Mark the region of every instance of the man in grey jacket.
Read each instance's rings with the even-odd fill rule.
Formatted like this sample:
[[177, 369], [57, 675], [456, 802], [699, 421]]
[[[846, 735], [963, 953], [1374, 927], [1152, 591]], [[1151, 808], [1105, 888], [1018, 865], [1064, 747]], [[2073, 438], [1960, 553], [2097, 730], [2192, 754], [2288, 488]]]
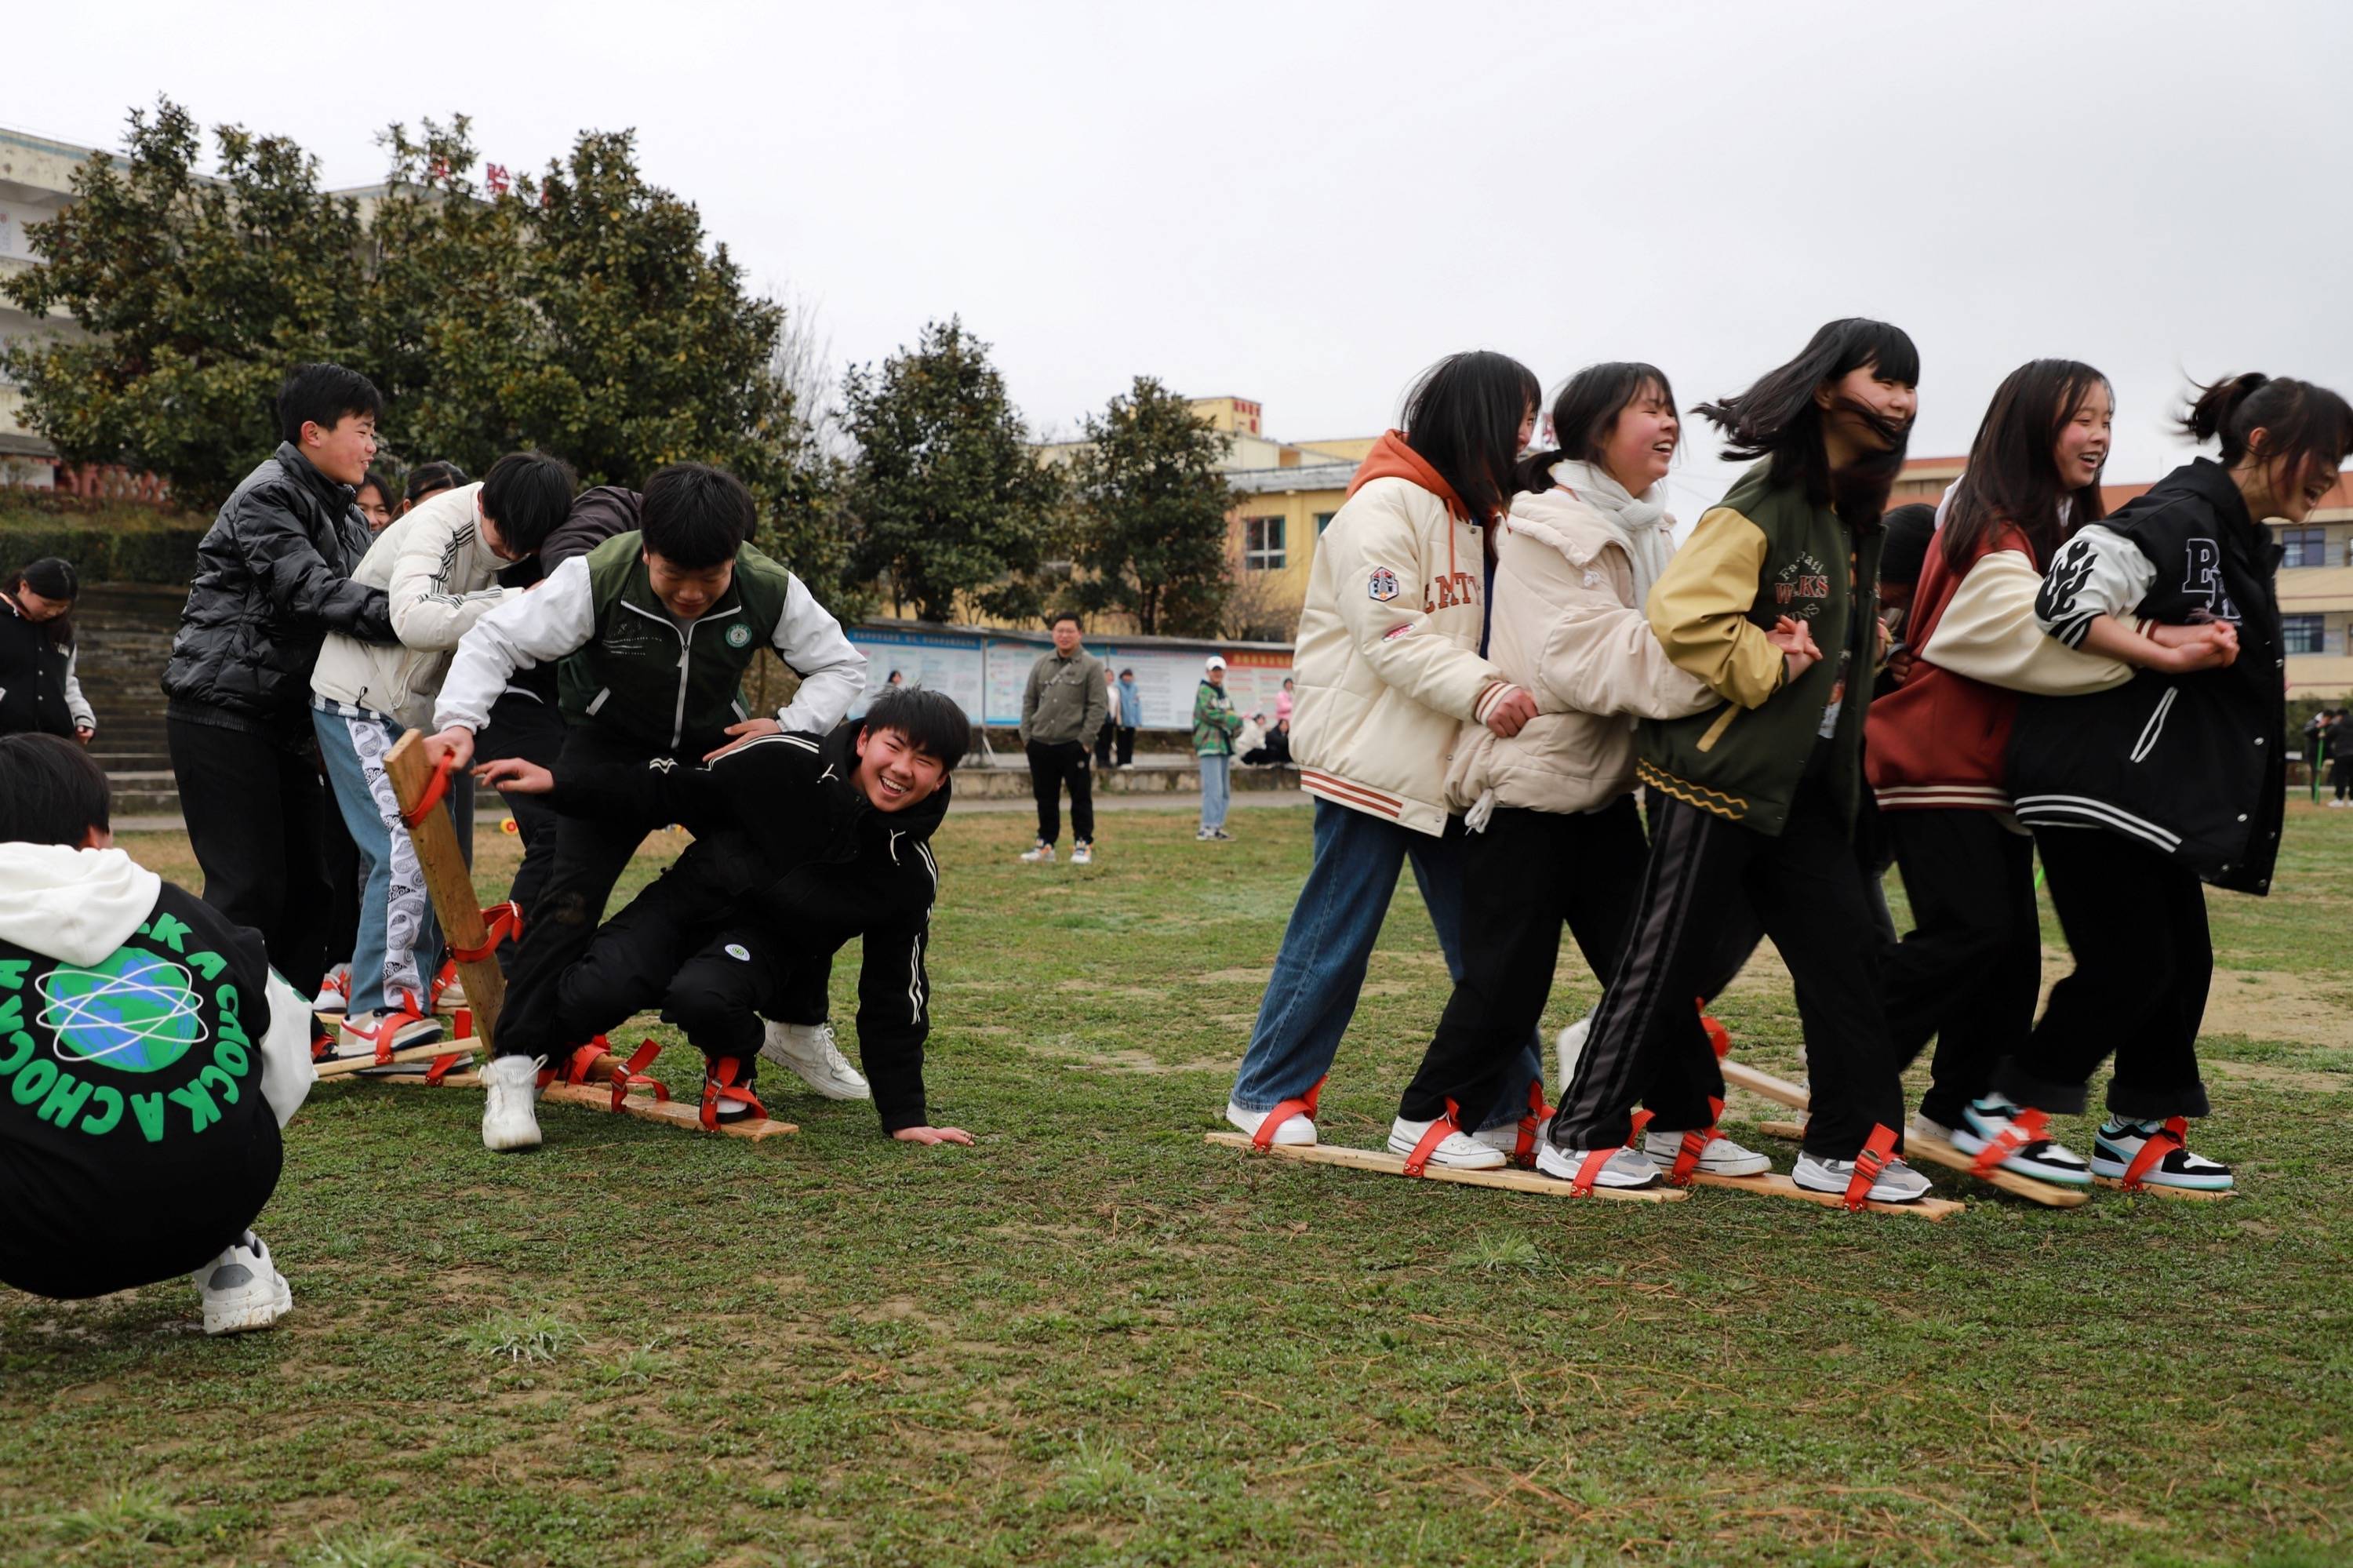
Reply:
[[1030, 863], [1051, 863], [1060, 827], [1060, 794], [1066, 779], [1070, 788], [1074, 843], [1071, 863], [1091, 863], [1093, 832], [1089, 744], [1104, 722], [1108, 707], [1101, 662], [1081, 648], [1081, 625], [1077, 615], [1065, 611], [1051, 620], [1054, 650], [1039, 657], [1029, 673], [1023, 697], [1020, 731], [1032, 778], [1039, 819], [1038, 843], [1018, 858]]

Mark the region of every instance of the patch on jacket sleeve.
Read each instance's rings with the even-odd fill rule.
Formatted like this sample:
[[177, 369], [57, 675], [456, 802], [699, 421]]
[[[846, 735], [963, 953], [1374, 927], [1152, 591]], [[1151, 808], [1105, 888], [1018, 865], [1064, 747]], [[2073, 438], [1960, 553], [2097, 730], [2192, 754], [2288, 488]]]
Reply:
[[1369, 576], [1367, 588], [1368, 597], [1375, 601], [1387, 603], [1397, 599], [1401, 591], [1398, 577], [1390, 569], [1384, 567], [1373, 568]]

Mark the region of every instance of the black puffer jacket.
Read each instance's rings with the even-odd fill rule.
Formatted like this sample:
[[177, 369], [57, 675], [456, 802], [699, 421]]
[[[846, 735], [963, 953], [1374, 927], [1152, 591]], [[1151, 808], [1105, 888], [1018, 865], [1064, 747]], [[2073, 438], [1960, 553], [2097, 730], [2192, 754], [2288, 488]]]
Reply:
[[372, 539], [365, 521], [352, 504], [353, 491], [319, 472], [291, 443], [283, 443], [236, 489], [198, 546], [198, 567], [162, 682], [174, 716], [289, 734], [307, 732], [311, 671], [326, 631], [335, 630], [369, 642], [395, 642], [385, 591], [350, 580]]

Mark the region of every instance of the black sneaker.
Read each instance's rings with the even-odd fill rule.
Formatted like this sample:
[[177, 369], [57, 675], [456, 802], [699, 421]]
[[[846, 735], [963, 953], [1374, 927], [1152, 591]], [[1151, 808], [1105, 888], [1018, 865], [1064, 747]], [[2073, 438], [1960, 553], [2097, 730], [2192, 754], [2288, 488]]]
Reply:
[[2192, 1153], [2181, 1141], [2186, 1127], [2179, 1118], [2170, 1122], [2130, 1120], [2111, 1118], [2099, 1128], [2090, 1165], [2094, 1175], [2121, 1181], [2152, 1139], [2164, 1139], [2171, 1147], [2139, 1177], [2143, 1184], [2209, 1192], [2231, 1191], [2234, 1183], [2232, 1167]]

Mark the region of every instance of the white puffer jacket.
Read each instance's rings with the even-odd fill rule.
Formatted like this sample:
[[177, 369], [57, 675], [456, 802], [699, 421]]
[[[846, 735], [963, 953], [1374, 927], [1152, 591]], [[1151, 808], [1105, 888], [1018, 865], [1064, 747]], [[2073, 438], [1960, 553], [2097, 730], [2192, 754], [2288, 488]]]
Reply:
[[479, 529], [479, 482], [435, 495], [382, 530], [352, 576], [354, 581], [386, 589], [391, 622], [399, 644], [370, 644], [335, 632], [326, 636], [312, 673], [313, 697], [368, 710], [414, 727], [429, 727], [433, 705], [461, 636], [487, 611], [522, 592], [496, 587], [496, 573], [508, 564], [491, 551]]
[[1634, 597], [1632, 566], [1624, 545], [1599, 512], [1564, 490], [1518, 494], [1499, 538], [1488, 653], [1507, 679], [1535, 694], [1540, 714], [1511, 739], [1502, 739], [1479, 724], [1463, 725], [1447, 780], [1450, 804], [1465, 810], [1493, 789], [1495, 805], [1559, 813], [1580, 812], [1606, 805], [1632, 788], [1634, 721], [1639, 715], [1667, 719], [1695, 714], [1717, 701], [1704, 684], [1672, 663]]
[[1480, 655], [1484, 567], [1481, 531], [1453, 515], [1440, 494], [1400, 472], [1420, 462], [1392, 432], [1368, 459], [1353, 492], [1317, 545], [1297, 638], [1292, 743], [1303, 789], [1313, 795], [1437, 836], [1446, 829], [1445, 777], [1460, 726], [1491, 710], [1509, 691], [1495, 665]]

